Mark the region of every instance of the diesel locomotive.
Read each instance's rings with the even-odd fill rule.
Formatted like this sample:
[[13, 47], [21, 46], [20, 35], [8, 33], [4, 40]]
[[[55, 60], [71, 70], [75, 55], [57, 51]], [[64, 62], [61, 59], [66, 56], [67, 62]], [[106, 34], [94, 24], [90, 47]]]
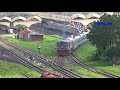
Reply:
[[87, 37], [85, 36], [90, 32], [82, 32], [84, 33], [77, 35], [79, 36], [76, 36], [72, 37], [74, 36], [64, 39], [66, 40], [61, 40], [61, 41], [57, 43], [57, 55], [60, 56], [67, 56], [68, 55], [78, 48], [79, 46], [88, 41]]

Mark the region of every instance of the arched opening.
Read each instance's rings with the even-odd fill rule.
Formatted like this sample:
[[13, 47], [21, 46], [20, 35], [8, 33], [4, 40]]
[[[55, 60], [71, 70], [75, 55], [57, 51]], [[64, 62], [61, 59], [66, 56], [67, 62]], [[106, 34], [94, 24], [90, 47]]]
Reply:
[[105, 15], [103, 14], [112, 15], [115, 13], [113, 12], [106, 12], [104, 13], [102, 14]]
[[91, 18], [87, 18], [90, 19], [100, 19], [97, 17], [89, 17]]
[[20, 24], [17, 24], [19, 25], [14, 26], [13, 30], [14, 34], [18, 34], [16, 33], [20, 32], [19, 27]]
[[81, 14], [74, 14], [71, 16], [72, 20], [77, 19], [85, 19], [86, 18], [85, 15]]
[[9, 34], [9, 29], [11, 29], [7, 26], [5, 25], [1, 25], [0, 23], [0, 34]]
[[96, 13], [88, 13], [90, 14], [86, 15], [87, 19], [99, 19], [100, 17], [100, 15]]
[[41, 23], [34, 23], [36, 24], [32, 24], [29, 28], [29, 30], [41, 33], [42, 35], [43, 33], [43, 24]]
[[77, 17], [72, 20], [80, 20], [84, 18], [81, 17]]
[[[16, 34], [21, 31], [21, 29], [24, 30], [26, 29], [29, 28], [27, 26], [23, 24], [18, 24], [16, 26], [14, 26], [13, 30], [14, 34]], [[23, 26], [25, 26], [23, 27]], [[24, 27], [26, 27], [24, 28]], [[22, 26], [22, 27], [21, 27]]]
[[40, 21], [41, 23], [42, 19], [38, 16], [31, 16], [27, 18], [27, 21]]
[[21, 16], [19, 16], [14, 18], [13, 17], [12, 22], [15, 22], [26, 21], [26, 18]]
[[7, 17], [1, 17], [0, 20], [0, 22], [11, 22], [13, 20], [11, 18]]

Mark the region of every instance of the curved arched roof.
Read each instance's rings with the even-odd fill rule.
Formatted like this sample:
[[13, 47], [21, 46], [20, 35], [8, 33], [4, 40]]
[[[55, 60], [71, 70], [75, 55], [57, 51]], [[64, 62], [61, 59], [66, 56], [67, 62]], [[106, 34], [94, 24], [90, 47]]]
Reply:
[[113, 12], [104, 12], [109, 15], [113, 15], [115, 13]]
[[87, 20], [88, 19], [93, 17], [100, 18], [100, 15], [96, 13], [90, 13], [86, 15]]
[[70, 17], [73, 19], [80, 17], [80, 18], [85, 19], [86, 18], [85, 15], [81, 14], [74, 14]]
[[27, 18], [27, 21], [30, 21], [32, 19], [36, 19], [40, 21], [41, 21], [41, 18], [38, 16], [31, 16]]
[[10, 22], [12, 21], [12, 19], [8, 17], [2, 17], [1, 16], [0, 21], [6, 20]]
[[115, 13], [113, 12], [105, 12], [100, 16], [103, 16], [105, 14], [109, 15], [113, 15]]
[[13, 17], [12, 22], [13, 22], [17, 20], [21, 20], [26, 21], [26, 18], [21, 16], [18, 16], [14, 18]]

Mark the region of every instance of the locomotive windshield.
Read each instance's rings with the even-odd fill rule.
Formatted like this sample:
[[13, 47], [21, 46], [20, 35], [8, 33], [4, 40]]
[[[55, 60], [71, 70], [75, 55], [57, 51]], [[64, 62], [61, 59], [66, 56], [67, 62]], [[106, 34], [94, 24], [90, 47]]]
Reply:
[[68, 43], [66, 42], [59, 42], [58, 44], [57, 42], [57, 47], [60, 49], [67, 49], [68, 47]]

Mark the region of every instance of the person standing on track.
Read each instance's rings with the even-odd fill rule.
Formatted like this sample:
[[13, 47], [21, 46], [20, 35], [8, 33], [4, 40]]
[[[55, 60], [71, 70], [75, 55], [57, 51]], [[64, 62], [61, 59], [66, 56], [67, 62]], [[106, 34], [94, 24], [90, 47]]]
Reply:
[[30, 56], [30, 60], [33, 62], [35, 62], [35, 59], [34, 61], [35, 57], [34, 56]]

